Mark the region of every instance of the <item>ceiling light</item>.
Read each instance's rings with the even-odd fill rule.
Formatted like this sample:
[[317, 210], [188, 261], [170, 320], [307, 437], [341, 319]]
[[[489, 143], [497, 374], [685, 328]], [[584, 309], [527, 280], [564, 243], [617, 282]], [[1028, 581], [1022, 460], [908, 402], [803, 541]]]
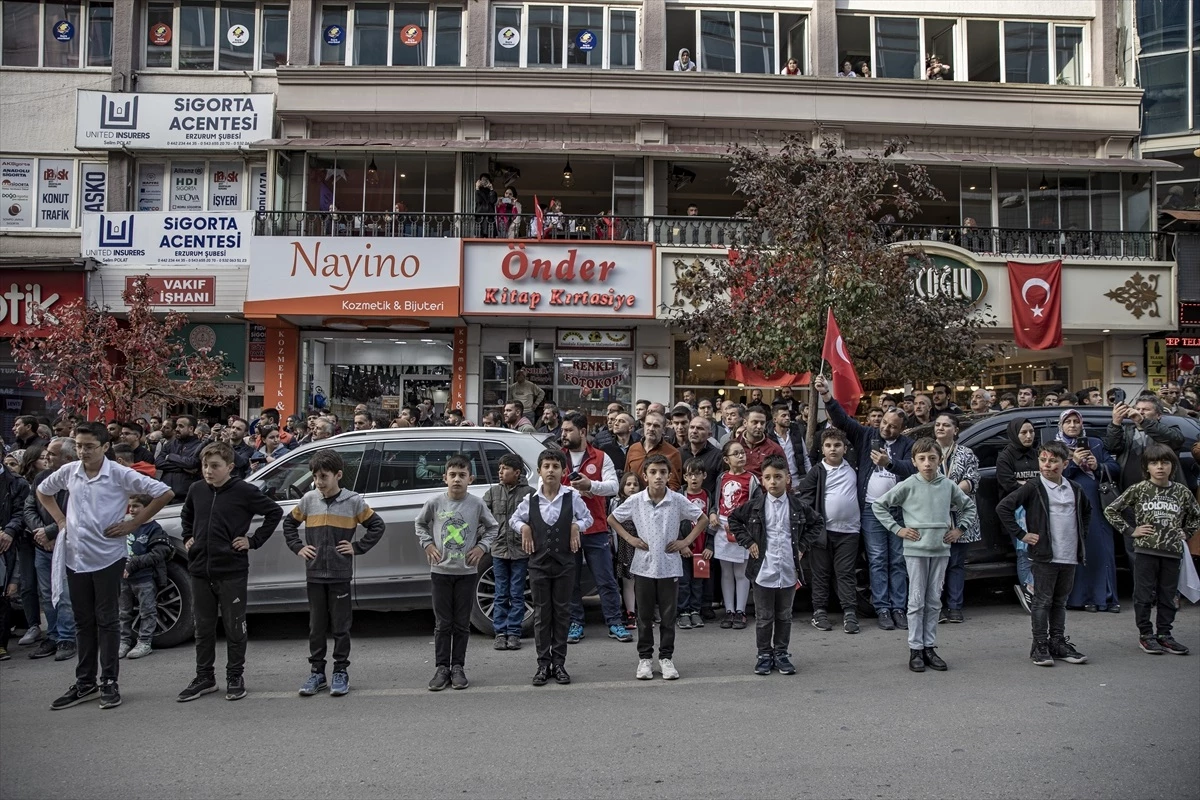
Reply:
[[1037, 188], [1042, 191], [1045, 191], [1050, 187], [1044, 172]]
[[563, 169], [562, 178], [562, 186], [566, 188], [572, 187], [574, 183], [573, 172], [570, 162], [569, 157]]
[[425, 330], [429, 327], [429, 323], [423, 320], [410, 318], [392, 318], [382, 322], [381, 326], [386, 329], [395, 332], [421, 331]]
[[373, 185], [378, 184], [379, 180], [378, 168], [373, 157], [367, 169], [367, 182]]
[[401, 178], [407, 178], [406, 173], [400, 173], [399, 176]]
[[976, 185], [972, 185], [968, 187], [970, 191], [971, 190], [975, 190], [976, 189]]
[[323, 326], [336, 330], [347, 331], [363, 331], [367, 330], [368, 326], [360, 321], [355, 319], [347, 318], [331, 318], [323, 321]]
[[1110, 329], [1104, 329], [1103, 328], [1102, 333], [1110, 333]]
[[433, 343], [437, 340], [427, 339], [421, 339], [420, 341], [423, 343]]

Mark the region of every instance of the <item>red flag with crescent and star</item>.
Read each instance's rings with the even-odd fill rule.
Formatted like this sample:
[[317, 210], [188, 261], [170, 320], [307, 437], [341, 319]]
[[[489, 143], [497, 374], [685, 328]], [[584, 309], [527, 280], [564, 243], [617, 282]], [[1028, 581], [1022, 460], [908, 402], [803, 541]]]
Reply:
[[828, 310], [826, 334], [821, 357], [830, 364], [832, 373], [832, 393], [834, 397], [847, 413], [852, 415], [856, 413], [859, 401], [863, 393], [863, 388], [847, 351], [831, 308]]
[[535, 194], [533, 199], [534, 201], [534, 211], [536, 220], [537, 234], [537, 238], [540, 239], [544, 238], [544, 216], [536, 194]]
[[1037, 264], [1029, 264], [1009, 261], [1007, 265], [1011, 300], [1014, 340], [1019, 347], [1034, 350], [1044, 350], [1060, 346], [1062, 341], [1061, 294], [1061, 259]]

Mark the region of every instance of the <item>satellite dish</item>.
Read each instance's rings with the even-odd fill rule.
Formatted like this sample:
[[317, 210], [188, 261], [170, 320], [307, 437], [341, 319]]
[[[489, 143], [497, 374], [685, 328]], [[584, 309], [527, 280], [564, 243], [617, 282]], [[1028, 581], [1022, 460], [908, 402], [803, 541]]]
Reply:
[[524, 340], [522, 348], [522, 361], [527, 366], [533, 366], [535, 359], [535, 342], [533, 338], [529, 337]]

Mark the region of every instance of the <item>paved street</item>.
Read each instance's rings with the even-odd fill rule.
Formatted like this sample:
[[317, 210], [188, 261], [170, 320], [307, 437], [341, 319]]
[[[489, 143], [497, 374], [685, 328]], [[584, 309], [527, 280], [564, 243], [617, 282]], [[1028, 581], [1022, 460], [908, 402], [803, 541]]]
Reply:
[[[519, 652], [493, 652], [484, 636], [473, 637], [468, 655], [469, 690], [434, 694], [424, 688], [432, 672], [431, 613], [357, 615], [350, 697], [299, 698], [294, 693], [307, 672], [304, 616], [252, 616], [246, 699], [232, 704], [217, 693], [185, 705], [173, 701], [192, 675], [193, 651], [186, 646], [122, 665], [123, 707], [101, 712], [94, 703], [52, 714], [48, 703], [72, 681], [72, 664], [28, 660], [21, 648], [0, 669], [0, 795], [6, 798], [311, 797], [626, 797], [1195, 797], [1200, 778], [1195, 732], [1200, 729], [1200, 655], [1149, 657], [1138, 651], [1130, 605], [1121, 615], [1070, 613], [1068, 633], [1092, 663], [1039, 669], [1028, 662], [1028, 617], [989, 591], [976, 590], [964, 625], [942, 625], [940, 651], [950, 664], [949, 673], [910, 674], [903, 634], [878, 631], [868, 619], [860, 636], [816, 632], [800, 610], [791, 646], [800, 672], [795, 677], [753, 675], [753, 629], [679, 631], [676, 658], [682, 681], [635, 682], [635, 645], [612, 642], [589, 617], [588, 636], [567, 658], [575, 685], [532, 688], [532, 642]], [[1200, 610], [1189, 606], [1178, 616], [1178, 639], [1200, 650]]]

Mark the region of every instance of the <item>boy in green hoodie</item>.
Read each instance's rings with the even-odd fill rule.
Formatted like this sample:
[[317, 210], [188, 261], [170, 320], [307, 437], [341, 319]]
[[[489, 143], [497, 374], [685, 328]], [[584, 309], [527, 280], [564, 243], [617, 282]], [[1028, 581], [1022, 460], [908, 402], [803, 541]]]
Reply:
[[[950, 545], [963, 535], [963, 530], [951, 524], [951, 510], [957, 511], [960, 528], [969, 528], [977, 516], [976, 503], [954, 483], [938, 473], [943, 451], [933, 438], [923, 438], [915, 442], [911, 452], [917, 473], [895, 486], [871, 505], [877, 519], [893, 533], [905, 540], [903, 547], [908, 576], [909, 668], [915, 672], [924, 672], [926, 667], [941, 671], [947, 670], [947, 664], [936, 653], [935, 647], [943, 584], [950, 553]], [[892, 507], [901, 508], [904, 524], [897, 522], [889, 512]]]
[[[1172, 653], [1186, 655], [1190, 650], [1173, 639], [1171, 633], [1176, 610], [1174, 605], [1185, 542], [1200, 526], [1200, 505], [1185, 485], [1172, 482], [1170, 477], [1176, 462], [1172, 448], [1160, 443], [1149, 443], [1142, 453], [1142, 464], [1148, 479], [1130, 487], [1104, 510], [1105, 517], [1115, 530], [1132, 537], [1137, 557], [1134, 561], [1134, 614], [1139, 633], [1139, 647], [1148, 654]], [[1150, 619], [1151, 607], [1157, 605], [1157, 637]], [[1131, 525], [1122, 513], [1126, 509], [1132, 510], [1135, 524]]]

